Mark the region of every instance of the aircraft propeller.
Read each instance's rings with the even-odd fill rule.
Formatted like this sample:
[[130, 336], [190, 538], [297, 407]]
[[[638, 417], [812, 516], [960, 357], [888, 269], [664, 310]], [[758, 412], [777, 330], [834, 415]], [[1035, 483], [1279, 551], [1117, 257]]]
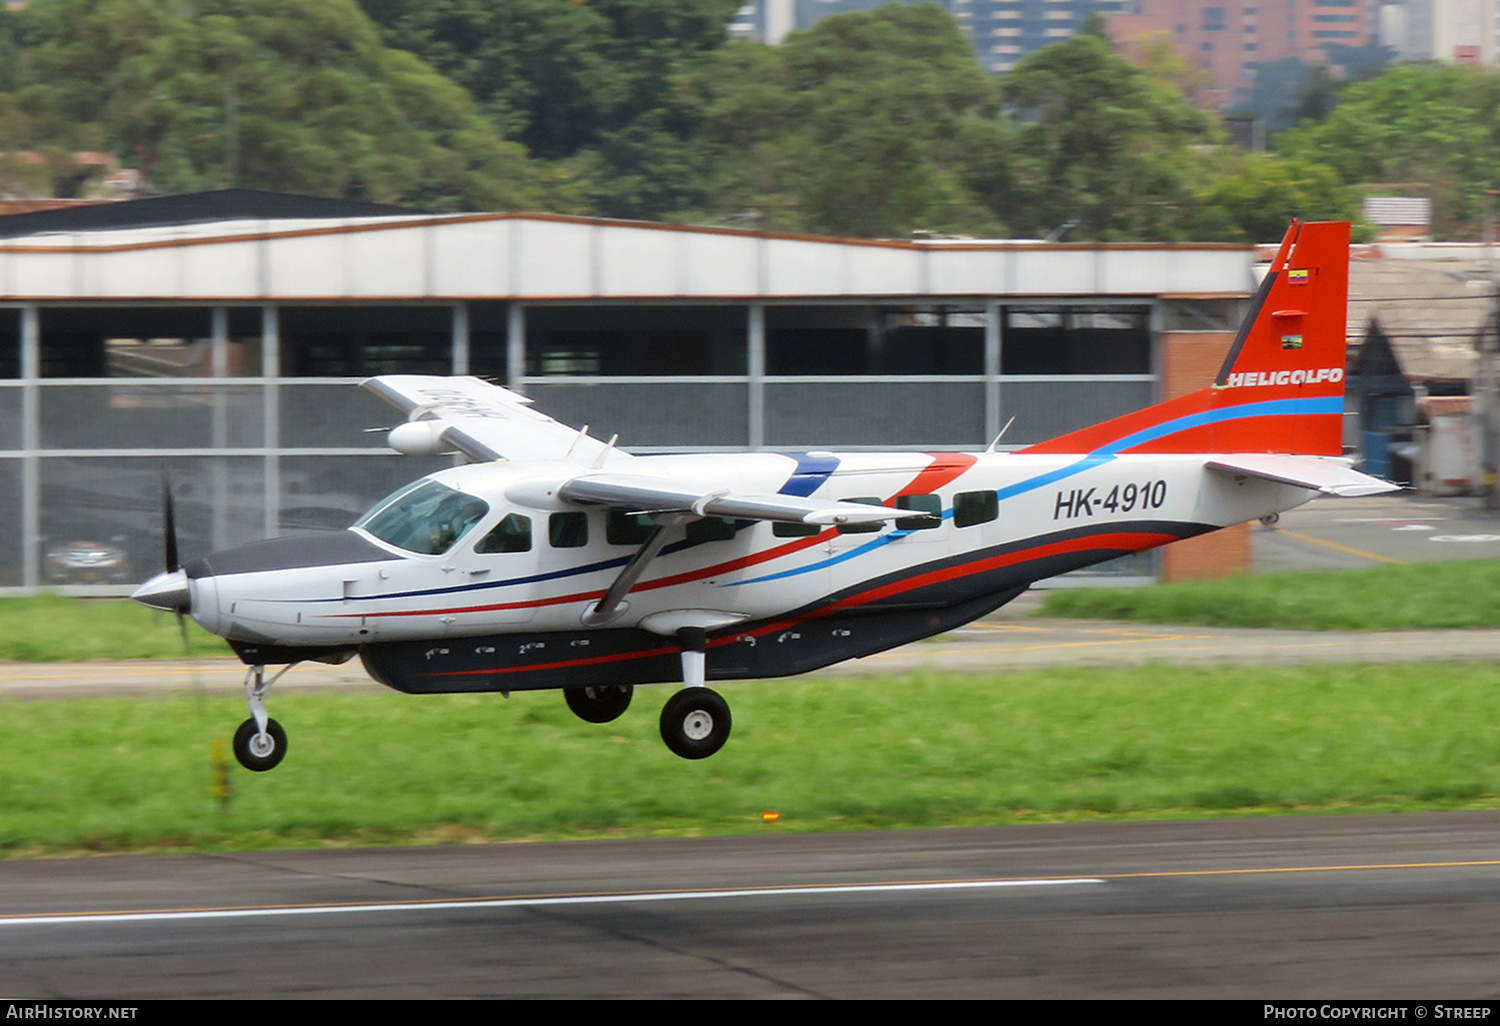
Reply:
[[190, 609], [191, 601], [187, 576], [181, 568], [177, 538], [174, 503], [168, 478], [163, 472], [162, 483], [163, 505], [163, 542], [164, 570], [136, 590], [131, 597], [145, 605], [172, 612], [176, 615], [186, 651], [188, 641], [185, 615]]

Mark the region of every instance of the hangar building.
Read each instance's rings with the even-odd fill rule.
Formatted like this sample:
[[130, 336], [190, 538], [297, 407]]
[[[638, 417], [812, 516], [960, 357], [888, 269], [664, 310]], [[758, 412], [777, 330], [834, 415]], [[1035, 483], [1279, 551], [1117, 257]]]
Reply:
[[[161, 564], [161, 474], [172, 478], [183, 553], [192, 554], [300, 529], [344, 526], [383, 494], [444, 462], [395, 456], [383, 442], [395, 412], [354, 386], [368, 375], [403, 372], [487, 375], [531, 396], [543, 411], [633, 451], [983, 448], [1010, 421], [1003, 446], [1031, 443], [1203, 385], [1218, 367], [1253, 281], [1253, 248], [1227, 245], [1087, 245], [964, 241], [871, 241], [515, 213], [442, 215], [236, 190], [0, 217], [0, 518], [19, 527], [0, 541], [0, 589], [63, 586], [112, 591], [153, 574]], [[1118, 572], [1152, 573], [1141, 561]]]

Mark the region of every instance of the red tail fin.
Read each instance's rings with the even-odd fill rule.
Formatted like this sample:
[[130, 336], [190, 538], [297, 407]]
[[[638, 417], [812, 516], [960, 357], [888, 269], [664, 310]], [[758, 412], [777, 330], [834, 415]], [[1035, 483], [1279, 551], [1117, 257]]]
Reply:
[[1346, 222], [1294, 223], [1288, 231], [1212, 387], [1020, 451], [1035, 453], [1212, 453], [1259, 452], [1328, 455], [1341, 454], [1350, 226]]

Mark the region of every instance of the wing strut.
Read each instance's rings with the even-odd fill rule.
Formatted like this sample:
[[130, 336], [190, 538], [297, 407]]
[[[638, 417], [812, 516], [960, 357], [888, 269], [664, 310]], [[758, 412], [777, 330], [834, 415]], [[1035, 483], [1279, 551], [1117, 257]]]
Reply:
[[613, 620], [622, 610], [622, 600], [639, 579], [652, 559], [659, 553], [666, 541], [666, 531], [668, 527], [675, 526], [685, 518], [678, 516], [662, 516], [598, 603], [583, 615], [582, 620], [585, 625], [598, 626]]

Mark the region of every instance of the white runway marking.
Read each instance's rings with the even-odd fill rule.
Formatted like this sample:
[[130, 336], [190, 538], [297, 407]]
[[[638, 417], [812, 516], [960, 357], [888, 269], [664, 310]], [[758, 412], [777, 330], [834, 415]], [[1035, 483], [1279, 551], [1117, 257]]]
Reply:
[[656, 892], [580, 894], [525, 897], [292, 906], [257, 906], [210, 909], [148, 910], [125, 912], [89, 912], [15, 916], [0, 916], [0, 927], [97, 923], [138, 923], [194, 920], [458, 910], [550, 907], [572, 905], [602, 905], [754, 897], [779, 897], [1039, 887], [1103, 884], [1102, 878], [1057, 878], [896, 883]]

